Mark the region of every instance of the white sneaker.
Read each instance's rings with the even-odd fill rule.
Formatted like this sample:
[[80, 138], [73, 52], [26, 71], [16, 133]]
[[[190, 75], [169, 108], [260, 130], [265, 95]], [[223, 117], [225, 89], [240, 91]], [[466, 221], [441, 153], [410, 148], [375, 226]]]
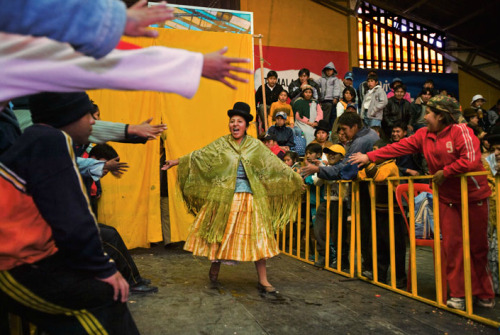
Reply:
[[447, 304], [448, 307], [460, 310], [465, 310], [465, 300], [464, 298], [450, 297], [452, 298], [448, 299]]
[[477, 306], [487, 308], [494, 308], [495, 304], [495, 300], [494, 298], [484, 299], [477, 298], [475, 302]]

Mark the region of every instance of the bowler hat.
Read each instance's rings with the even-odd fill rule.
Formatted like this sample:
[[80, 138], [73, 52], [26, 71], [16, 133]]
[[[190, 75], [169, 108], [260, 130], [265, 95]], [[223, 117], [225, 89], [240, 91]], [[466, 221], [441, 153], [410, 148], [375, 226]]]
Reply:
[[316, 126], [314, 135], [316, 136], [317, 131], [322, 130], [328, 133], [331, 129], [328, 122], [324, 120], [320, 120], [318, 123], [318, 125]]
[[253, 116], [250, 113], [250, 107], [247, 103], [243, 102], [236, 102], [233, 107], [233, 109], [228, 110], [227, 115], [230, 117], [237, 115], [243, 117], [247, 122], [251, 122], [253, 120]]

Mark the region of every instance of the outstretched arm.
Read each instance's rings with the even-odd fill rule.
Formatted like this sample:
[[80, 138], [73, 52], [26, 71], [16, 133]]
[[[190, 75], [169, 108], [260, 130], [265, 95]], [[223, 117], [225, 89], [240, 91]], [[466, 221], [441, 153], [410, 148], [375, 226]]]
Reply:
[[229, 78], [239, 82], [248, 83], [248, 79], [241, 78], [232, 72], [251, 74], [251, 70], [232, 65], [232, 63], [248, 63], [251, 61], [246, 58], [233, 58], [224, 56], [228, 49], [227, 46], [217, 51], [203, 55], [203, 59], [202, 76], [208, 79], [219, 81], [232, 89], [236, 89], [236, 87], [225, 79]]
[[167, 170], [174, 166], [178, 165], [179, 163], [179, 159], [174, 159], [176, 160], [167, 160], [165, 164], [161, 169], [162, 170]]

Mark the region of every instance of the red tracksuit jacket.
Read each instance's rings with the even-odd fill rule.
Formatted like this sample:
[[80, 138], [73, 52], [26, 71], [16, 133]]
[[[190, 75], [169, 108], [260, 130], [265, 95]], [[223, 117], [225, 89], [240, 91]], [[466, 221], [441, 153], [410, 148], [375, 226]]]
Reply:
[[[371, 161], [379, 159], [386, 159], [418, 152], [422, 152], [427, 162], [430, 173], [434, 174], [439, 170], [443, 170], [446, 178], [444, 182], [439, 188], [439, 199], [447, 203], [461, 203], [460, 178], [452, 176], [469, 172], [485, 171], [482, 165], [479, 139], [474, 135], [472, 129], [463, 124], [454, 124], [448, 126], [438, 134], [432, 133], [425, 127], [420, 129], [412, 136], [405, 138], [398, 142], [384, 147], [378, 150], [367, 153]], [[478, 201], [487, 198], [491, 192], [488, 186], [486, 176], [468, 177], [468, 196], [469, 201]]]

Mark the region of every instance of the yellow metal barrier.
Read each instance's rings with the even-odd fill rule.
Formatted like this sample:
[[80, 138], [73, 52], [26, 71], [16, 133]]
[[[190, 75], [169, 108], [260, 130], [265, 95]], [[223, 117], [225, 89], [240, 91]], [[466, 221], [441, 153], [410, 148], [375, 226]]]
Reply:
[[[406, 296], [466, 317], [479, 322], [495, 327], [500, 327], [500, 322], [473, 313], [473, 302], [471, 276], [471, 266], [468, 203], [467, 177], [483, 175], [488, 175], [487, 171], [470, 173], [458, 176], [461, 180], [461, 203], [464, 270], [465, 311], [448, 308], [444, 299], [443, 284], [444, 277], [441, 268], [441, 233], [439, 215], [439, 192], [437, 186], [433, 184], [434, 250], [433, 260], [434, 268], [435, 301], [418, 294], [415, 222], [415, 183], [424, 179], [428, 181], [433, 176], [403, 177], [387, 178], [389, 230], [390, 264], [390, 281], [386, 284], [379, 281], [378, 267], [376, 205], [375, 198], [375, 182], [369, 178], [362, 182], [368, 183], [371, 218], [370, 227], [372, 250], [373, 280], [362, 275], [361, 231], [361, 212], [366, 209], [360, 207], [360, 182], [346, 181], [336, 181], [332, 183], [338, 185], [337, 239], [333, 241], [336, 246], [336, 267], [330, 267], [330, 243], [331, 219], [330, 215], [331, 205], [331, 183], [325, 187], [326, 207], [326, 218], [325, 269], [332, 272], [351, 278], [355, 277]], [[285, 254], [310, 264], [318, 260], [318, 254], [315, 241], [313, 247], [315, 252], [312, 252], [310, 243], [313, 239], [311, 215], [311, 191], [308, 185], [305, 196], [305, 202], [299, 206], [298, 216], [290, 221], [289, 227], [277, 233], [277, 242], [281, 241], [281, 252]], [[405, 181], [408, 183], [409, 241], [409, 260], [411, 268], [411, 287], [411, 292], [396, 287], [396, 256], [395, 215], [402, 215], [394, 210], [395, 182]], [[350, 217], [350, 232], [344, 230], [343, 213], [348, 210], [344, 207], [345, 184], [350, 184], [351, 188], [350, 199], [351, 208]], [[495, 225], [497, 232], [497, 242], [500, 246], [500, 235], [498, 231], [500, 227], [500, 177], [495, 177], [496, 220]], [[342, 263], [342, 255], [345, 251], [349, 253], [349, 266], [346, 272]], [[348, 251], [343, 249], [343, 242], [346, 234], [350, 234]], [[320, 204], [320, 188], [316, 187], [316, 211]], [[305, 229], [301, 225], [303, 217], [305, 217]], [[500, 248], [498, 248], [498, 259], [500, 259]], [[288, 250], [286, 246], [286, 240], [288, 236]], [[309, 257], [314, 254], [314, 261]], [[305, 207], [304, 214], [301, 206]], [[294, 226], [298, 227], [294, 233]], [[301, 243], [304, 238], [305, 244]], [[305, 231], [305, 236], [301, 235]]]

